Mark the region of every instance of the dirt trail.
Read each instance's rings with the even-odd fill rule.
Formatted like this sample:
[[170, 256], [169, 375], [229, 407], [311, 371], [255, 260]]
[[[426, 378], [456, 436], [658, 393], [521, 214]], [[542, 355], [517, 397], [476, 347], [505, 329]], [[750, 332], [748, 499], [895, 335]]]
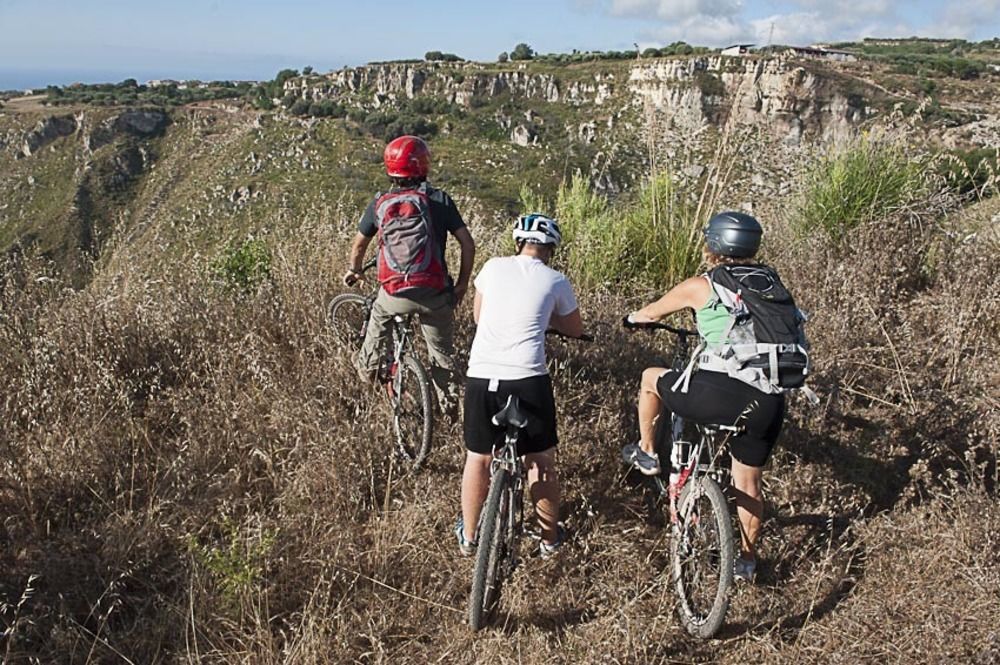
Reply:
[[[46, 106], [42, 103], [48, 96], [39, 94], [13, 98], [4, 102], [3, 110], [15, 113], [43, 113], [53, 110]], [[60, 107], [64, 109], [70, 107]]]

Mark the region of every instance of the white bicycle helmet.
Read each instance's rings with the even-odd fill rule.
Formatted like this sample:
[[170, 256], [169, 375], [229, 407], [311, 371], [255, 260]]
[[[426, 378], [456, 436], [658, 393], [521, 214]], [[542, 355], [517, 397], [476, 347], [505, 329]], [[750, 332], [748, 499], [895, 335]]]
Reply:
[[539, 213], [531, 213], [519, 217], [515, 223], [512, 236], [517, 243], [526, 242], [538, 244], [558, 246], [562, 241], [560, 229], [556, 220]]

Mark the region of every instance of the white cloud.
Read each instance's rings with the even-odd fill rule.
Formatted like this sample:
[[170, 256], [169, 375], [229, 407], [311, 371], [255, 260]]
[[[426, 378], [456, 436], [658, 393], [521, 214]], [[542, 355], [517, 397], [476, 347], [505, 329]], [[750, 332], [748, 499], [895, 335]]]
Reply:
[[834, 0], [827, 11], [820, 10], [774, 15], [753, 20], [749, 22], [756, 43], [763, 45], [768, 43], [792, 45], [807, 45], [811, 43], [854, 40], [869, 36], [891, 37], [908, 36], [915, 33], [913, 26], [894, 20], [891, 13], [887, 13], [885, 17], [874, 17], [840, 9], [840, 2]]
[[612, 16], [645, 19], [648, 23], [639, 36], [641, 41], [654, 44], [682, 40], [698, 45], [719, 46], [740, 42], [768, 43], [769, 35], [772, 43], [803, 45], [814, 43], [856, 40], [866, 37], [904, 37], [913, 35], [983, 39], [992, 36], [1000, 26], [1000, 0], [957, 0], [940, 3], [936, 12], [921, 11], [923, 3], [910, 0], [866, 0], [860, 4], [857, 0], [785, 0], [781, 3], [769, 2], [765, 6], [781, 5], [789, 10], [762, 17], [750, 13], [747, 6], [761, 0], [571, 0], [577, 7], [596, 8]]
[[654, 17], [668, 21], [689, 19], [695, 17], [735, 17], [742, 9], [742, 0], [611, 0], [611, 14], [620, 16]]
[[952, 37], [975, 38], [981, 29], [995, 28], [1000, 16], [1000, 0], [963, 0], [959, 2], [948, 2], [940, 14], [936, 23], [936, 33], [941, 36]]
[[672, 22], [649, 30], [643, 35], [644, 41], [649, 41], [651, 45], [660, 45], [680, 41], [696, 45], [727, 45], [735, 43], [746, 43], [754, 37], [749, 25], [732, 17], [714, 17], [698, 15], [677, 22]]

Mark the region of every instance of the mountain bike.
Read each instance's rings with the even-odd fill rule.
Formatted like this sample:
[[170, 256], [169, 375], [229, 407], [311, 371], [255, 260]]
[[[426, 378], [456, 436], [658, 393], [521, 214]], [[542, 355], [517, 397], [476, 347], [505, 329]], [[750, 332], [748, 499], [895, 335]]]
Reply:
[[[380, 360], [375, 379], [385, 390], [392, 413], [392, 423], [398, 454], [412, 463], [416, 470], [430, 452], [433, 424], [431, 387], [428, 375], [412, 348], [412, 315], [395, 315], [389, 322], [389, 333], [378, 351]], [[328, 322], [338, 343], [353, 354], [358, 354], [365, 336], [379, 286], [376, 282], [374, 291], [369, 295], [346, 293], [338, 295], [331, 300], [328, 307]], [[376, 259], [372, 259], [362, 267], [362, 274], [376, 265]]]
[[[662, 461], [669, 456], [669, 465], [661, 463], [661, 468], [670, 470], [666, 480], [660, 475], [652, 478], [657, 493], [668, 500], [668, 510], [671, 527], [670, 576], [679, 600], [678, 608], [681, 621], [690, 634], [705, 639], [712, 637], [722, 625], [729, 605], [735, 562], [733, 518], [723, 489], [730, 485], [728, 468], [722, 463], [729, 438], [744, 429], [738, 425], [706, 425], [686, 422], [679, 416], [671, 413], [670, 418], [660, 418], [657, 431], [657, 451]], [[626, 327], [669, 331], [677, 336], [672, 369], [682, 370], [690, 348], [689, 338], [698, 336], [697, 332], [658, 323], [625, 323]], [[690, 441], [685, 433], [694, 433]]]
[[[505, 429], [503, 446], [495, 450], [491, 466], [490, 487], [480, 520], [478, 545], [469, 600], [469, 625], [474, 630], [482, 629], [489, 615], [497, 608], [503, 583], [512, 575], [519, 562], [518, 556], [520, 537], [524, 530], [523, 495], [526, 482], [525, 468], [521, 457], [517, 453], [517, 442], [521, 430], [528, 426], [528, 417], [521, 407], [518, 395], [509, 395], [504, 407], [491, 418], [493, 425]], [[576, 339], [583, 341], [593, 341], [591, 335], [583, 335]], [[550, 329], [547, 333], [569, 338]]]
[[516, 446], [520, 430], [526, 427], [528, 422], [516, 395], [510, 395], [504, 408], [492, 417], [493, 425], [505, 428], [504, 445], [495, 453], [491, 466], [490, 488], [484, 507], [479, 528], [478, 546], [469, 601], [469, 624], [474, 631], [482, 628], [487, 618], [497, 605], [502, 584], [514, 571], [518, 562], [518, 545], [523, 526], [523, 492], [525, 481], [525, 470], [521, 457], [517, 455]]

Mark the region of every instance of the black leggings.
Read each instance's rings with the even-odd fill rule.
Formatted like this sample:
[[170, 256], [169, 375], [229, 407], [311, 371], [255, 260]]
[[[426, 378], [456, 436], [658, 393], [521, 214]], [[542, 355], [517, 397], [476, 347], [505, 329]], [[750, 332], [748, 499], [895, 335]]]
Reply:
[[658, 379], [656, 388], [665, 408], [686, 419], [702, 424], [734, 425], [739, 418], [746, 431], [732, 438], [730, 444], [731, 454], [738, 461], [751, 467], [764, 467], [781, 430], [785, 412], [785, 399], [783, 394], [766, 394], [743, 382], [722, 373], [709, 371], [696, 371], [691, 377], [687, 392], [670, 390], [681, 374], [676, 371], [668, 371]]

